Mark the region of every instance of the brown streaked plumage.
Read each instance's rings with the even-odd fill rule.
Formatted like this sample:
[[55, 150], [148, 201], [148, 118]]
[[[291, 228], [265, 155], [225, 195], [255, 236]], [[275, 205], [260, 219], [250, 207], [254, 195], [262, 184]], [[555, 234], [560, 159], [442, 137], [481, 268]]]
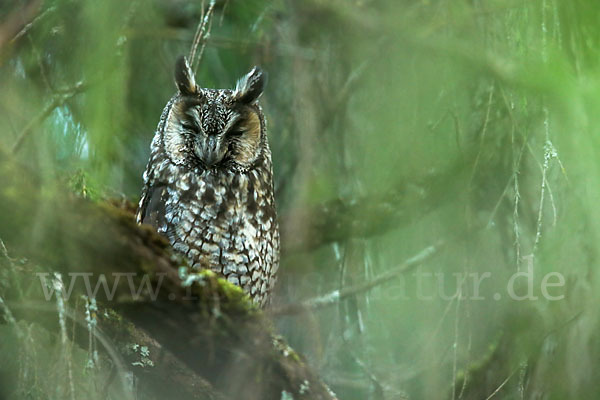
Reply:
[[265, 305], [275, 281], [279, 260], [279, 233], [277, 225], [273, 191], [271, 155], [267, 140], [265, 119], [257, 100], [264, 88], [264, 74], [256, 67], [239, 81], [235, 90], [198, 88], [185, 58], [180, 58], [176, 64], [175, 80], [179, 91], [168, 103], [163, 112], [151, 146], [151, 156], [143, 178], [145, 183], [137, 215], [138, 222], [153, 224], [162, 235], [167, 237], [175, 249], [183, 254], [194, 267], [212, 269], [240, 287], [259, 305]]

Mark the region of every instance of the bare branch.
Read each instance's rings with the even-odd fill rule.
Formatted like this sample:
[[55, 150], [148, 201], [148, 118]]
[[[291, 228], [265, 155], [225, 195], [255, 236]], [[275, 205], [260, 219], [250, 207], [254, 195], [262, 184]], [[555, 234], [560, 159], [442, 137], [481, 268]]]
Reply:
[[38, 13], [42, 2], [38, 0], [34, 0], [22, 7], [11, 12], [0, 27], [0, 49], [1, 51], [6, 43], [10, 44], [20, 36], [20, 32], [27, 30], [32, 21]]
[[39, 15], [37, 16], [23, 27], [10, 41], [10, 44], [14, 44], [18, 40], [30, 31], [37, 23], [56, 10], [56, 6], [51, 6], [45, 10]]
[[271, 314], [276, 316], [281, 315], [299, 314], [300, 313], [315, 310], [329, 306], [334, 305], [350, 296], [367, 291], [375, 287], [388, 282], [392, 279], [411, 270], [413, 268], [421, 264], [439, 252], [440, 248], [444, 246], [444, 242], [439, 242], [424, 249], [414, 256], [406, 260], [398, 266], [377, 276], [373, 279], [357, 285], [333, 291], [325, 295], [296, 304], [287, 305], [270, 311]]

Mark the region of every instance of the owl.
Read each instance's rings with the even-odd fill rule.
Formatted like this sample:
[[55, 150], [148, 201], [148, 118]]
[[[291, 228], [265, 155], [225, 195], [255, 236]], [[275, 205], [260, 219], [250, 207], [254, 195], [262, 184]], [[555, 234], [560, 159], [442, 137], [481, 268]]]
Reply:
[[194, 268], [210, 269], [243, 289], [255, 303], [262, 307], [266, 305], [275, 282], [279, 261], [279, 236], [274, 199], [271, 152], [268, 144], [265, 118], [258, 100], [264, 90], [265, 76], [257, 66], [238, 81], [235, 89], [206, 89], [197, 86], [191, 69], [185, 57], [180, 57], [175, 64], [175, 81], [178, 91], [169, 101], [163, 111], [151, 147], [151, 155], [143, 176], [144, 185], [136, 217], [138, 223], [150, 224], [169, 240], [175, 250], [183, 255]]

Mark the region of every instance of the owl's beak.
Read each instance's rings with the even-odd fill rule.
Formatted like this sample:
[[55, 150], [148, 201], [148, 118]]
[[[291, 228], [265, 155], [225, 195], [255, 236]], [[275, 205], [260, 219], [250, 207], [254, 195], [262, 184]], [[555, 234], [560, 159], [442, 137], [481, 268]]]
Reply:
[[220, 145], [217, 136], [208, 136], [203, 142], [196, 145], [196, 153], [204, 165], [209, 168], [212, 167], [221, 161], [223, 157], [220, 150]]

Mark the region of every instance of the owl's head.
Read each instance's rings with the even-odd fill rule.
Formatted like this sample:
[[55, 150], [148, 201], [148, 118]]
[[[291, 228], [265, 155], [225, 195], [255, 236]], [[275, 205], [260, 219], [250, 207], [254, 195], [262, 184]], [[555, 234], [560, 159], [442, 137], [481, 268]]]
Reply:
[[265, 85], [265, 76], [259, 68], [255, 67], [246, 75], [239, 80], [235, 89], [205, 89], [197, 86], [191, 69], [185, 57], [180, 57], [175, 64], [175, 81], [179, 92], [171, 101], [167, 116], [161, 131], [163, 143], [168, 156], [175, 164], [198, 167], [204, 170], [228, 169], [234, 171], [248, 171], [261, 160], [267, 147], [264, 118], [257, 100], [262, 93]]

